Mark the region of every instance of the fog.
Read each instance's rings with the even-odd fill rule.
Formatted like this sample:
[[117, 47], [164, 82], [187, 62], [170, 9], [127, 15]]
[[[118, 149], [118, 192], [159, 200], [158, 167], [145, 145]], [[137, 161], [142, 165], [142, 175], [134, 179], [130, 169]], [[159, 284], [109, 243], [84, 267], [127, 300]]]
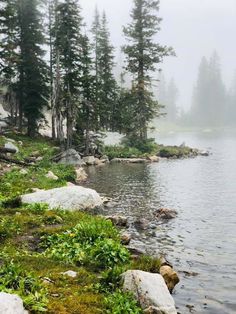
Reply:
[[[198, 67], [203, 56], [210, 57], [215, 50], [220, 56], [223, 80], [229, 88], [236, 68], [236, 45], [233, 34], [236, 27], [236, 1], [234, 0], [174, 0], [162, 0], [160, 7], [160, 15], [163, 19], [161, 32], [157, 36], [156, 40], [162, 44], [174, 47], [177, 57], [167, 57], [161, 66], [166, 78], [170, 80], [173, 76], [179, 91], [178, 106], [187, 110], [191, 105], [191, 101], [193, 92], [193, 87], [196, 83], [198, 72]], [[133, 0], [121, 0], [117, 1], [107, 0], [80, 0], [80, 4], [82, 8], [82, 13], [89, 28], [93, 19], [94, 11], [96, 5], [100, 11], [106, 11], [109, 22], [112, 42], [116, 49], [116, 62], [119, 64], [121, 60], [120, 47], [124, 42], [124, 38], [122, 34], [122, 26], [128, 23], [130, 19], [129, 16], [132, 6]], [[156, 78], [158, 78], [158, 73], [156, 73]]]

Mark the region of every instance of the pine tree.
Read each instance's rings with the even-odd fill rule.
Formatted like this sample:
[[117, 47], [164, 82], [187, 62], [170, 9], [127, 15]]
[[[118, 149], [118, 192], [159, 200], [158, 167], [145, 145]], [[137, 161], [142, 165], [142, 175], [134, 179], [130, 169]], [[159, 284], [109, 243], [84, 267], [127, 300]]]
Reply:
[[13, 124], [16, 124], [17, 110], [16, 88], [16, 84], [18, 76], [17, 67], [17, 63], [19, 58], [17, 50], [18, 44], [18, 36], [17, 13], [17, 6], [16, 0], [5, 0], [0, 2], [1, 7], [0, 12], [0, 34], [1, 38], [0, 49], [0, 61], [1, 83], [6, 87], [5, 100], [10, 108], [11, 116]]
[[82, 47], [81, 60], [82, 67], [81, 72], [81, 102], [79, 110], [77, 117], [77, 122], [76, 127], [77, 133], [76, 133], [80, 140], [85, 143], [85, 153], [87, 156], [90, 152], [90, 131], [94, 131], [96, 128], [96, 118], [95, 114], [96, 92], [95, 76], [92, 74], [93, 70], [93, 60], [91, 56], [91, 47], [88, 36], [84, 35], [82, 38], [81, 47]]
[[198, 126], [202, 126], [206, 127], [211, 126], [218, 126], [223, 123], [224, 119], [224, 107], [226, 100], [226, 93], [222, 78], [219, 57], [215, 52], [209, 61], [204, 57], [202, 59], [199, 68], [198, 77], [196, 85], [194, 89], [192, 111], [191, 109], [192, 121]]
[[159, 112], [158, 102], [153, 99], [153, 95], [150, 89], [151, 77], [150, 72], [155, 71], [155, 65], [161, 62], [165, 56], [172, 54], [172, 49], [155, 43], [153, 37], [160, 29], [160, 25], [161, 19], [157, 15], [159, 8], [159, 1], [149, 0], [134, 0], [134, 7], [131, 14], [132, 21], [128, 26], [124, 28], [124, 33], [130, 43], [124, 47], [124, 51], [127, 57], [127, 70], [133, 75], [134, 83], [133, 93], [134, 95], [134, 103], [136, 115], [135, 117], [136, 123], [137, 137], [141, 140], [147, 140], [147, 132], [148, 124]]
[[110, 43], [109, 36], [109, 32], [107, 26], [107, 21], [106, 16], [104, 11], [102, 18], [100, 31], [99, 42], [98, 42], [100, 54], [98, 62], [98, 66], [100, 75], [99, 80], [99, 92], [98, 90], [99, 97], [98, 102], [100, 122], [100, 127], [107, 129], [112, 129], [112, 125], [114, 124], [113, 117], [114, 112], [117, 99], [117, 84], [113, 74], [114, 62], [114, 58], [113, 51], [114, 49]]
[[73, 129], [75, 122], [76, 111], [79, 103], [80, 76], [81, 74], [81, 31], [82, 19], [80, 15], [80, 9], [76, 0], [67, 0], [63, 3], [60, 3], [57, 7], [57, 18], [55, 34], [56, 34], [55, 43], [55, 48], [58, 54], [61, 79], [61, 85], [63, 101], [67, 124], [67, 148], [72, 147]]
[[100, 21], [100, 16], [97, 8], [96, 6], [95, 11], [94, 20], [92, 24], [92, 28], [91, 31], [93, 39], [94, 62], [95, 66], [94, 70], [95, 72], [95, 100], [96, 104], [95, 108], [96, 124], [96, 128], [99, 129], [99, 107], [98, 103], [99, 101], [100, 81], [100, 72], [99, 63], [100, 55], [101, 55], [99, 42], [100, 40], [100, 30], [101, 26]]
[[177, 118], [178, 111], [176, 101], [177, 103], [178, 91], [174, 79], [172, 78], [168, 84], [167, 89], [166, 96], [166, 100], [165, 107], [167, 115], [167, 119], [171, 122], [175, 122]]
[[42, 110], [48, 103], [48, 96], [47, 77], [48, 71], [45, 61], [42, 59], [45, 53], [42, 48], [42, 46], [45, 42], [45, 40], [42, 28], [42, 17], [39, 8], [43, 1], [31, 0], [19, 0], [18, 5], [19, 40], [19, 58], [18, 69], [19, 73], [18, 94], [20, 106], [20, 120], [22, 120], [23, 113], [27, 120], [27, 130], [29, 136], [35, 136], [38, 126], [39, 121], [43, 118]]

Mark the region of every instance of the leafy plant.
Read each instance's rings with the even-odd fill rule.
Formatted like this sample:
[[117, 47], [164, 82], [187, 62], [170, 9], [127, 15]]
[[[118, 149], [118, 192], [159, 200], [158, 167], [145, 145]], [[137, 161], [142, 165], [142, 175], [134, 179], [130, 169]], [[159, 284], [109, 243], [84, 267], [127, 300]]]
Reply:
[[23, 300], [25, 306], [27, 310], [38, 312], [45, 312], [46, 310], [48, 300], [47, 299], [47, 292], [38, 279], [32, 274], [26, 272], [22, 270], [20, 265], [16, 264], [12, 261], [10, 261], [2, 266], [0, 270], [0, 290], [5, 292], [18, 294]]
[[139, 314], [143, 313], [136, 300], [134, 299], [132, 294], [125, 292], [127, 293], [122, 293], [121, 291], [117, 290], [114, 294], [110, 294], [105, 298], [105, 302], [107, 309], [106, 313], [109, 314]]

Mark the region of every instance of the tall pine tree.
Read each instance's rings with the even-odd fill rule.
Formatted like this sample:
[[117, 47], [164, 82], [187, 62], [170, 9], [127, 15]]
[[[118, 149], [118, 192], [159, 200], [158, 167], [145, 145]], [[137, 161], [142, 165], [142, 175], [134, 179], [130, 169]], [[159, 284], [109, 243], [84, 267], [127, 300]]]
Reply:
[[42, 110], [48, 103], [48, 93], [47, 80], [48, 70], [45, 62], [43, 59], [45, 53], [41, 46], [45, 43], [45, 37], [42, 28], [42, 16], [40, 10], [40, 5], [44, 2], [37, 0], [18, 0], [18, 12], [19, 34], [19, 56], [18, 69], [19, 73], [18, 94], [20, 106], [20, 119], [22, 122], [23, 114], [27, 120], [27, 132], [29, 136], [35, 136], [38, 126], [39, 121], [43, 118]]
[[161, 62], [165, 56], [172, 54], [172, 49], [155, 43], [153, 38], [160, 29], [160, 24], [161, 20], [157, 15], [159, 8], [159, 1], [151, 0], [134, 0], [134, 7], [131, 14], [132, 21], [128, 26], [124, 28], [124, 34], [129, 42], [130, 43], [123, 48], [127, 58], [127, 65], [126, 69], [133, 75], [134, 85], [132, 91], [134, 104], [133, 102], [135, 115], [133, 118], [135, 122], [134, 132], [136, 137], [141, 140], [147, 140], [147, 135], [148, 123], [158, 114], [160, 108], [157, 101], [154, 100], [150, 87], [151, 79], [150, 72], [155, 71], [155, 65]]
[[55, 48], [57, 52], [57, 56], [59, 59], [57, 62], [60, 69], [61, 85], [63, 106], [65, 111], [67, 135], [67, 141], [66, 145], [69, 149], [72, 145], [73, 133], [73, 129], [75, 125], [75, 120], [76, 113], [79, 103], [79, 92], [81, 84], [80, 80], [81, 72], [81, 42], [82, 38], [81, 33], [82, 19], [80, 15], [80, 9], [76, 0], [66, 0], [62, 3], [58, 4], [57, 9], [57, 19], [55, 27], [55, 32], [56, 36], [55, 41]]

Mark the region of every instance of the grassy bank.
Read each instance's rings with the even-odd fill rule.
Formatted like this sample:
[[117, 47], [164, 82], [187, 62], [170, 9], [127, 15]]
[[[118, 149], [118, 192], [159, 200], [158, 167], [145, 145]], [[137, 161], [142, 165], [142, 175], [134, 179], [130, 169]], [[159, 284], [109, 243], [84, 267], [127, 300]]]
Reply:
[[[36, 160], [34, 165], [24, 168], [13, 164], [9, 165], [1, 161], [0, 194], [0, 281], [1, 291], [18, 294], [22, 297], [25, 307], [32, 313], [39, 313], [44, 312], [56, 314], [77, 313], [85, 314], [106, 313], [115, 314], [130, 313], [134, 314], [142, 313], [141, 309], [131, 295], [121, 292], [120, 274], [129, 269], [139, 269], [158, 273], [160, 265], [159, 260], [144, 256], [133, 260], [128, 250], [121, 243], [119, 231], [108, 221], [103, 218], [88, 215], [79, 211], [73, 213], [59, 209], [49, 210], [46, 204], [22, 205], [18, 197], [21, 193], [31, 192], [33, 188], [48, 189], [65, 185], [67, 181], [72, 181], [76, 178], [73, 167], [55, 164], [51, 162], [51, 157], [59, 150], [53, 142], [41, 138], [34, 140], [18, 135], [8, 135], [20, 150], [13, 158], [22, 161], [32, 157]], [[59, 177], [56, 181], [46, 177], [49, 170]], [[70, 270], [75, 271], [77, 275], [74, 279], [63, 274]], [[0, 145], [9, 140], [7, 138], [0, 137]]]

